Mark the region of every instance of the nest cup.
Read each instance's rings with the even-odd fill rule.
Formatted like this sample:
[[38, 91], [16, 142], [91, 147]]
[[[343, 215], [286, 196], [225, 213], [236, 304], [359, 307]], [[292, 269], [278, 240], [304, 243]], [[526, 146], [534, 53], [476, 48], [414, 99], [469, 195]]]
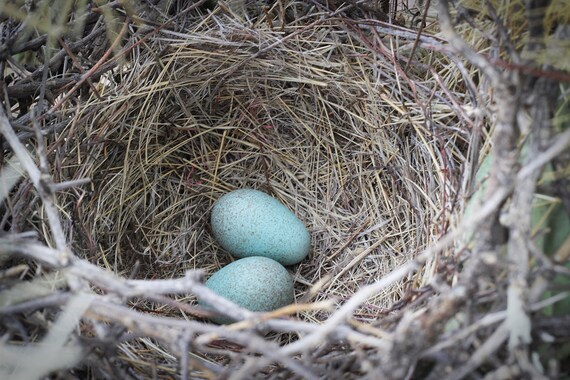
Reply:
[[[454, 158], [461, 158], [463, 136], [448, 99], [432, 95], [425, 81], [432, 75], [416, 64], [403, 78], [379, 47], [376, 51], [345, 25], [331, 22], [317, 23], [317, 17], [283, 24], [283, 29], [261, 17], [254, 25], [231, 13], [210, 17], [190, 17], [174, 32], [165, 31], [134, 47], [133, 58], [99, 81], [100, 99], [93, 95], [80, 108], [62, 133], [67, 138], [58, 147], [66, 152], [57, 180], [91, 177], [89, 193], [80, 197], [73, 190], [62, 195], [63, 203], [83, 221], [74, 231], [73, 249], [80, 256], [120, 275], [143, 279], [168, 279], [180, 276], [188, 269], [202, 269], [209, 276], [233, 259], [217, 245], [210, 232], [209, 217], [212, 204], [222, 195], [237, 188], [256, 188], [276, 197], [303, 221], [311, 233], [312, 251], [305, 261], [289, 269], [294, 277], [297, 302], [315, 302], [325, 300], [342, 303], [362, 286], [373, 282], [414, 256], [441, 235], [453, 214], [444, 213], [457, 182]], [[411, 287], [418, 288], [427, 283], [433, 266], [429, 263], [420, 271], [371, 298], [354, 315], [365, 322], [374, 321]], [[295, 316], [306, 321], [324, 321], [330, 313], [325, 310], [304, 310]], [[422, 107], [429, 102], [437, 125], [428, 128]], [[455, 76], [439, 78], [453, 89]], [[194, 295], [180, 300], [194, 305]], [[177, 310], [167, 310], [162, 313], [179, 316]]]
[[[414, 103], [410, 87], [397, 88], [392, 66], [336, 25], [325, 25], [297, 33], [283, 41], [282, 33], [262, 23], [252, 28], [226, 18], [227, 25], [204, 22], [187, 35], [153, 39], [147, 49], [139, 48], [137, 61], [124, 66], [104, 81], [103, 100], [92, 97], [64, 133], [70, 135], [65, 174], [74, 177], [91, 177], [92, 185], [88, 200], [76, 206], [84, 221], [74, 248], [80, 254], [120, 274], [140, 278], [172, 278], [189, 269], [203, 269], [209, 274], [232, 260], [212, 239], [208, 218], [213, 201], [236, 188], [258, 188], [277, 198], [297, 215], [311, 231], [313, 246], [311, 256], [293, 269], [299, 297], [325, 277], [329, 278], [311, 300], [346, 299], [358, 288], [377, 279], [415, 255], [440, 233], [443, 189], [442, 158], [432, 132], [426, 130], [421, 108]], [[378, 308], [387, 307], [402, 296], [403, 285], [397, 285], [379, 295], [361, 310], [361, 318], [374, 318]], [[458, 134], [450, 127], [438, 129], [438, 137]], [[451, 109], [441, 99], [441, 117], [448, 117]], [[421, 287], [425, 272], [409, 280]], [[406, 111], [399, 107], [408, 100]]]

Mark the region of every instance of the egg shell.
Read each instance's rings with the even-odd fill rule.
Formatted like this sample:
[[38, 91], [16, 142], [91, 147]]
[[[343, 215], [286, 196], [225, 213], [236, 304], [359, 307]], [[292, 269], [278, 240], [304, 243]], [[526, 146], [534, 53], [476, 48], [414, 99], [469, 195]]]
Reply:
[[[286, 269], [276, 261], [263, 257], [248, 257], [232, 262], [215, 273], [206, 281], [205, 286], [220, 295], [242, 307], [254, 312], [262, 312], [274, 310], [294, 302], [294, 286], [292, 278]], [[223, 324], [233, 322], [228, 317], [215, 317], [211, 319], [217, 323]], [[208, 308], [208, 304], [198, 303]]]
[[273, 259], [284, 265], [292, 265], [298, 263], [306, 257], [310, 250], [310, 235], [302, 222], [286, 207], [274, 198], [261, 191], [250, 189], [239, 189], [224, 195], [214, 204], [211, 215], [211, 224], [213, 235], [222, 247], [236, 257], [240, 258], [254, 256], [261, 256]]

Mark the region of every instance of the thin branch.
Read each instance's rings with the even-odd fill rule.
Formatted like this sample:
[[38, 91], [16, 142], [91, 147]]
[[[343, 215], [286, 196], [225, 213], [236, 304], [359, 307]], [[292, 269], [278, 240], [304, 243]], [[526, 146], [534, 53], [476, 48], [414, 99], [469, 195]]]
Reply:
[[446, 36], [449, 43], [455, 52], [466, 58], [470, 62], [482, 71], [491, 81], [494, 86], [502, 86], [502, 80], [500, 75], [494, 68], [489, 61], [469, 47], [457, 33], [453, 27], [449, 10], [448, 0], [438, 0], [438, 13], [440, 26], [442, 31]]
[[55, 195], [50, 186], [51, 181], [51, 177], [44, 176], [37, 167], [27, 150], [17, 137], [2, 107], [0, 107], [0, 131], [18, 158], [21, 164], [28, 174], [42, 200], [44, 208], [46, 212], [51, 231], [56, 245], [64, 262], [68, 261], [72, 254], [68, 248], [58, 211], [55, 205]]
[[457, 369], [450, 375], [445, 378], [445, 380], [460, 380], [477, 368], [493, 353], [498, 350], [508, 337], [508, 330], [506, 322], [504, 322], [498, 326], [494, 332], [471, 356], [471, 357], [465, 365]]

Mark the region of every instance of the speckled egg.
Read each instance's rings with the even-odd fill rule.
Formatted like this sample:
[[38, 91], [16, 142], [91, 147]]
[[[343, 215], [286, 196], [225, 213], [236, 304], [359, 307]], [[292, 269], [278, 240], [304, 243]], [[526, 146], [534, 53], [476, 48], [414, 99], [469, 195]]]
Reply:
[[[251, 311], [258, 312], [271, 311], [290, 304], [294, 302], [294, 286], [293, 281], [287, 270], [279, 263], [271, 259], [263, 257], [247, 257], [228, 264], [210, 277], [205, 284], [209, 289], [242, 307]], [[225, 317], [213, 317], [213, 321], [219, 323], [228, 323], [232, 321]]]
[[288, 209], [276, 199], [260, 191], [251, 189], [239, 189], [231, 192], [221, 197], [214, 205], [211, 215], [211, 225], [214, 236], [221, 246], [234, 256], [240, 258], [254, 256], [261, 256], [273, 259], [284, 265], [292, 265], [298, 263], [306, 257], [310, 250], [310, 235], [301, 221]]

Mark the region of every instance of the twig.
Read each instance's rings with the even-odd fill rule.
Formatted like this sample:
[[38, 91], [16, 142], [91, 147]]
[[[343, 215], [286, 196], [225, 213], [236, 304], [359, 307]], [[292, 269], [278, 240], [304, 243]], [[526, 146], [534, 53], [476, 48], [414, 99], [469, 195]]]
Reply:
[[122, 40], [122, 38], [126, 32], [129, 22], [128, 16], [124, 23], [122, 28], [113, 42], [109, 48], [96, 64], [85, 73], [81, 75], [81, 79], [74, 85], [72, 89], [67, 92], [48, 112], [48, 115], [52, 113], [60, 107], [75, 91], [99, 69]]
[[420, 22], [420, 25], [417, 32], [417, 35], [414, 41], [414, 44], [404, 69], [404, 73], [407, 74], [409, 68], [416, 50], [419, 45], [420, 40], [424, 27], [425, 22], [429, 9], [431, 5], [431, 0], [427, 0], [423, 5], [424, 9]]
[[[426, 350], [420, 356], [427, 356], [434, 355], [446, 348], [453, 347], [481, 328], [487, 327], [502, 321], [507, 317], [507, 310], [503, 310], [495, 313], [487, 314], [479, 320], [459, 331], [444, 341], [440, 342]], [[566, 291], [565, 293], [561, 293], [539, 302], [532, 304], [529, 309], [533, 312], [541, 310], [565, 299], [569, 295]]]
[[66, 264], [72, 254], [67, 245], [58, 211], [55, 205], [55, 196], [50, 186], [51, 178], [43, 176], [35, 164], [28, 151], [18, 139], [10, 124], [10, 123], [2, 108], [0, 106], [0, 131], [6, 140], [10, 145], [21, 164], [28, 174], [37, 191], [41, 198], [48, 217], [50, 228], [60, 255], [60, 259]]
[[566, 130], [553, 138], [549, 145], [551, 145], [546, 150], [534, 157], [525, 164], [517, 174], [517, 180], [521, 180], [531, 175], [536, 171], [540, 169], [559, 155], [565, 152], [570, 145], [570, 130]]
[[39, 298], [0, 308], [0, 315], [10, 315], [35, 311], [42, 308], [57, 306], [60, 306], [68, 302], [72, 294], [65, 292], [67, 293], [59, 292]]
[[471, 356], [471, 357], [465, 365], [455, 370], [454, 373], [446, 377], [445, 380], [460, 380], [482, 364], [485, 360], [501, 346], [507, 338], [509, 333], [506, 322], [504, 322], [498, 326], [494, 332]]
[[80, 178], [80, 179], [61, 182], [52, 184], [52, 191], [57, 192], [71, 188], [76, 187], [82, 186], [90, 183], [91, 182], [90, 178]]
[[487, 59], [470, 48], [457, 33], [453, 27], [451, 21], [451, 17], [447, 0], [438, 0], [438, 5], [439, 21], [442, 31], [446, 36], [449, 43], [454, 50], [482, 71], [491, 81], [494, 86], [498, 87], [503, 85], [502, 80], [499, 74], [490, 63]]

